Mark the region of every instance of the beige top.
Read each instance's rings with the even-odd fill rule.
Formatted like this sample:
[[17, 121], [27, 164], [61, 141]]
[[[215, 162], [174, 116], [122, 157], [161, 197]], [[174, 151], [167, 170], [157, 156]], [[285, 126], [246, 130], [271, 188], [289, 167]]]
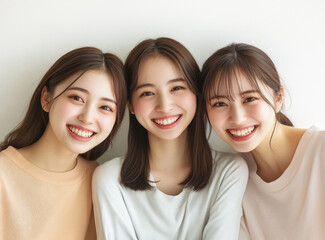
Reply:
[[256, 173], [256, 165], [254, 160], [250, 154], [244, 156], [249, 166], [250, 172], [247, 188], [244, 195], [243, 202], [243, 218], [241, 224], [240, 239], [269, 240], [321, 240], [325, 239], [325, 132], [312, 127], [306, 131], [299, 143], [291, 163], [282, 175], [275, 181], [268, 183], [264, 182]]
[[29, 162], [13, 147], [9, 147], [0, 153], [0, 239], [17, 240], [53, 240], [61, 239], [70, 240], [95, 239], [91, 226], [93, 222], [92, 218], [91, 181], [92, 174], [97, 164], [94, 162], [90, 162], [78, 157], [77, 165], [73, 170], [63, 173], [56, 173], [47, 171], [39, 168]]

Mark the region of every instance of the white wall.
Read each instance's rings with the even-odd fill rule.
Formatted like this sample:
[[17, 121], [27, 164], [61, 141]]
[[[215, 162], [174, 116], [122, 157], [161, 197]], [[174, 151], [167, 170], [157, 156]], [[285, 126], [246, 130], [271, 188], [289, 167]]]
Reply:
[[[172, 37], [184, 44], [192, 53], [201, 67], [207, 57], [219, 48], [233, 42], [245, 42], [261, 48], [274, 60], [286, 88], [287, 98], [285, 110], [296, 126], [306, 128], [313, 124], [325, 129], [325, 112], [323, 106], [324, 101], [325, 73], [325, 2], [321, 0], [304, 1], [300, 0], [223, 0], [200, 1], [186, 0], [114, 0], [58, 0], [54, 1], [38, 0], [0, 0], [0, 140], [21, 121], [33, 91], [43, 75], [54, 62], [63, 54], [75, 48], [88, 45], [115, 53], [124, 60], [130, 50], [143, 39], [164, 36]], [[102, 157], [101, 161], [123, 154], [126, 146], [127, 122], [125, 120], [122, 128], [114, 142], [114, 147]], [[230, 150], [214, 136], [210, 143], [217, 145], [217, 149]]]

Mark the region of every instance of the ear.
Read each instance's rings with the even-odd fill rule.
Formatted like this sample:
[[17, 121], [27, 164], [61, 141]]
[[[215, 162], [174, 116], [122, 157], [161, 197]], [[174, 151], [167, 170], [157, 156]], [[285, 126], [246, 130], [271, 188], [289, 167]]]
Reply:
[[49, 91], [48, 93], [47, 88], [46, 86], [42, 89], [41, 96], [41, 103], [42, 107], [45, 112], [49, 112], [50, 106], [51, 97]]
[[280, 91], [277, 93], [275, 101], [275, 107], [276, 113], [280, 112], [281, 109], [283, 104], [284, 96], [284, 91], [283, 87], [280, 87]]
[[132, 103], [131, 104], [128, 100], [127, 103], [127, 105], [129, 109], [129, 111], [132, 113], [130, 114], [135, 114], [134, 111]]

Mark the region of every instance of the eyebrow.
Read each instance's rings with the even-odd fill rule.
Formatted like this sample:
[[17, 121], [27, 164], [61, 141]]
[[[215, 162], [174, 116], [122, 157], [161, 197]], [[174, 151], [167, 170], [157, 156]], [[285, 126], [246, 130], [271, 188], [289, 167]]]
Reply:
[[[148, 87], [154, 87], [155, 85], [150, 83], [147, 83], [139, 85], [135, 88], [135, 92], [136, 91], [141, 88]], [[182, 78], [175, 78], [177, 79], [172, 79], [167, 82], [167, 84], [171, 84], [177, 82], [186, 82], [186, 80]]]
[[[77, 87], [71, 87], [66, 90], [75, 90], [83, 92], [89, 95], [90, 94], [89, 91], [83, 88]], [[110, 98], [107, 98], [103, 97], [99, 99], [106, 101], [111, 102], [117, 105], [117, 102], [114, 100]]]
[[[256, 90], [249, 90], [241, 92], [240, 91], [240, 96], [241, 96], [252, 93], [260, 93], [260, 91]], [[224, 98], [229, 99], [229, 96], [221, 95], [216, 95], [212, 96], [209, 100], [210, 101], [214, 99], [220, 99]]]

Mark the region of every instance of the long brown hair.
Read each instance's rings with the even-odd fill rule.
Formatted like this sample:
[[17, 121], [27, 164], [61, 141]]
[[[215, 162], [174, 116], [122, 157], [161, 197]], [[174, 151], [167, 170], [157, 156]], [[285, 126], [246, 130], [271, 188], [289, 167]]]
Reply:
[[[197, 101], [200, 96], [199, 81], [200, 70], [195, 60], [188, 50], [181, 43], [169, 38], [159, 38], [157, 39], [147, 39], [138, 44], [129, 54], [125, 62], [128, 96], [128, 100], [132, 105], [132, 95], [137, 84], [139, 67], [141, 62], [149, 56], [164, 56], [171, 60], [180, 70], [188, 84], [192, 92], [197, 96]], [[128, 148], [126, 156], [121, 169], [121, 183], [125, 186], [134, 190], [144, 190], [152, 188], [148, 179], [149, 175], [149, 161], [148, 157], [149, 149], [148, 134], [146, 129], [139, 123], [134, 115], [129, 113], [129, 120]], [[200, 108], [197, 108], [194, 118], [188, 126], [188, 143], [191, 159], [191, 171], [189, 175], [181, 184], [187, 187], [191, 187], [195, 190], [200, 190], [208, 183], [212, 170], [212, 158], [211, 151], [208, 144], [205, 133], [205, 125], [203, 119], [203, 115]]]
[[[203, 99], [200, 104], [200, 106], [206, 114], [206, 104], [211, 97], [211, 93], [218, 95], [221, 88], [225, 88], [230, 99], [233, 99], [234, 95], [232, 86], [234, 85], [241, 86], [238, 82], [238, 73], [244, 74], [250, 83], [259, 93], [262, 98], [275, 110], [272, 104], [262, 93], [259, 86], [259, 82], [273, 90], [274, 95], [281, 94], [281, 84], [279, 75], [273, 62], [268, 56], [268, 55], [258, 48], [244, 43], [237, 44], [232, 44], [220, 49], [210, 56], [203, 65], [201, 75], [202, 93]], [[276, 115], [277, 120], [284, 125], [293, 126], [292, 122], [280, 111]]]
[[[104, 53], [99, 49], [92, 47], [85, 47], [73, 50], [67, 53], [57, 60], [53, 65], [46, 73], [38, 85], [32, 97], [26, 114], [22, 122], [11, 132], [7, 135], [5, 139], [0, 145], [0, 151], [5, 150], [9, 145], [19, 149], [20, 148], [28, 146], [36, 142], [43, 134], [49, 121], [48, 112], [43, 111], [41, 104], [41, 95], [42, 89], [46, 86], [49, 93], [52, 93], [57, 85], [65, 81], [74, 74], [78, 74], [78, 76], [73, 82], [77, 81], [86, 71], [98, 69], [107, 72], [112, 78], [113, 86], [117, 104], [117, 112], [116, 121], [110, 134], [103, 142], [87, 152], [79, 155], [86, 159], [91, 160], [95, 160], [107, 150], [111, 143], [112, 139], [117, 132], [124, 115], [126, 104], [126, 94], [125, 73], [122, 61], [115, 55], [108, 53]], [[59, 97], [66, 89], [58, 95]]]

